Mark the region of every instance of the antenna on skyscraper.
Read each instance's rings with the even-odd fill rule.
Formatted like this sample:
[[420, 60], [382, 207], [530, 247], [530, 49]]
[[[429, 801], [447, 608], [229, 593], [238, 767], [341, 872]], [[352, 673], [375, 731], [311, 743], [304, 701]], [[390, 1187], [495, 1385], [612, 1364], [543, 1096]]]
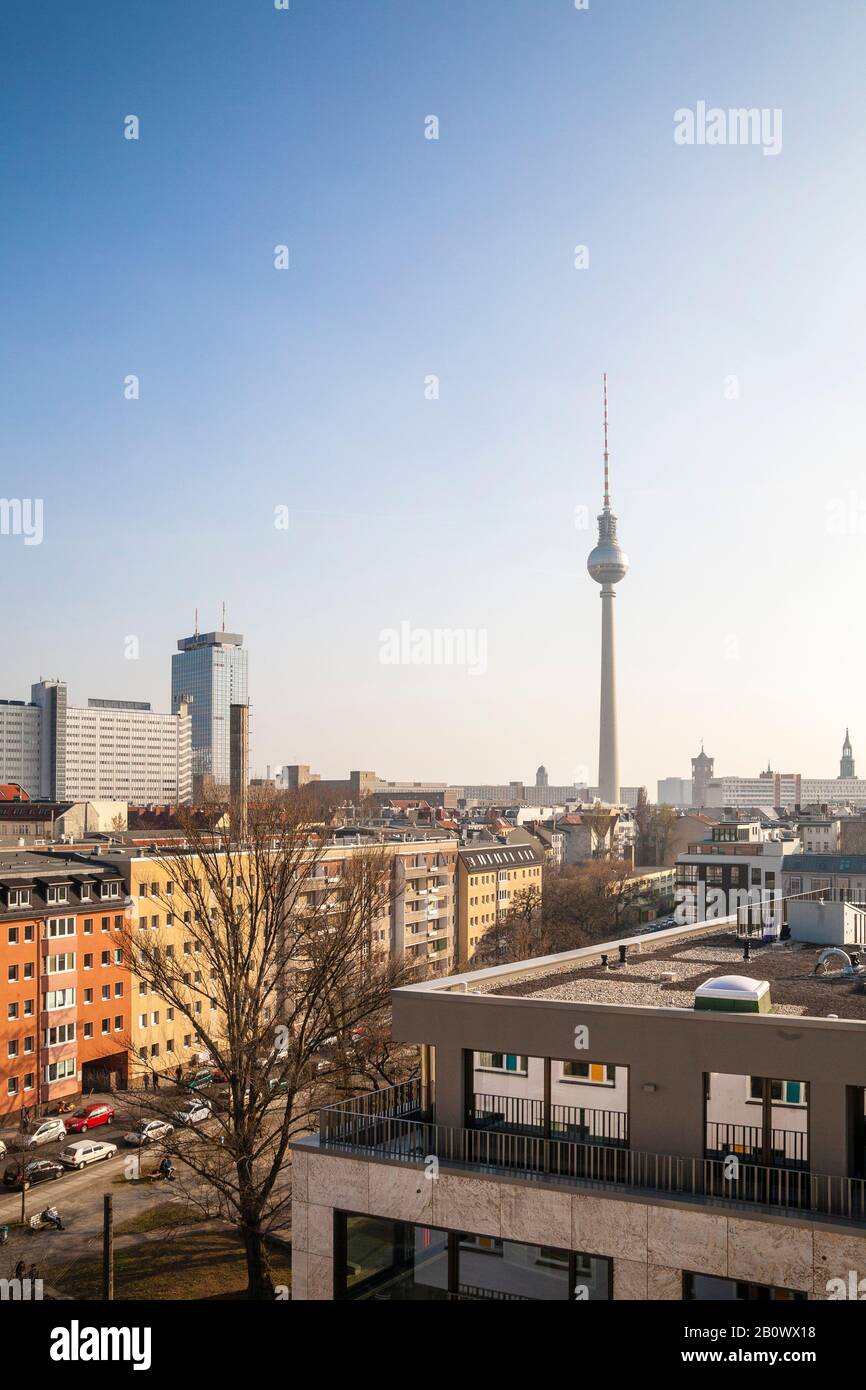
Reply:
[[196, 638], [199, 634], [198, 608], [196, 606], [195, 613], [195, 634]]
[[609, 474], [608, 416], [607, 374], [603, 373], [604, 424], [604, 492], [603, 505], [606, 510], [610, 508]]
[[222, 628], [223, 634], [225, 631], [225, 609], [226, 607], [224, 599], [222, 605]]

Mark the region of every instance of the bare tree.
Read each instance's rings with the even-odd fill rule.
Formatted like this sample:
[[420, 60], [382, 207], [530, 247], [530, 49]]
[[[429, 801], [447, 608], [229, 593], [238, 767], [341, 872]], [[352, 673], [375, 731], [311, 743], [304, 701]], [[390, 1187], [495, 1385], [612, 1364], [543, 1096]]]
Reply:
[[312, 1114], [328, 1093], [335, 1053], [348, 1056], [367, 1030], [382, 1029], [392, 988], [402, 980], [402, 969], [376, 947], [375, 928], [389, 909], [392, 864], [381, 847], [347, 853], [338, 862], [325, 856], [323, 836], [313, 830], [304, 796], [261, 788], [251, 793], [244, 844], [232, 844], [225, 829], [205, 829], [188, 819], [185, 848], [162, 851], [153, 861], [171, 885], [160, 899], [177, 924], [153, 931], [131, 919], [124, 932], [129, 968], [186, 1021], [224, 1084], [210, 1121], [177, 1143], [177, 1151], [198, 1180], [196, 1200], [236, 1224], [245, 1248], [250, 1298], [273, 1297], [267, 1246], [268, 1233], [286, 1224], [291, 1194], [289, 1159], [291, 1141], [311, 1129]]

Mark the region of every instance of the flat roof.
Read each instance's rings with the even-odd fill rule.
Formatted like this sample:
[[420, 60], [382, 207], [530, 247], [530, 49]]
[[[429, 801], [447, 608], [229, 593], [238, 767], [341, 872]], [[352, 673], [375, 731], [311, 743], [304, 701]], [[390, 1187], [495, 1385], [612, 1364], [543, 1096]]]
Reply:
[[[826, 943], [780, 942], [764, 945], [758, 937], [749, 938], [750, 960], [744, 960], [745, 937], [738, 936], [734, 919], [722, 919], [599, 943], [573, 951], [398, 987], [394, 994], [453, 993], [491, 997], [693, 1011], [695, 990], [714, 976], [735, 975], [769, 983], [772, 1009], [770, 1016], [791, 1016], [824, 1019], [834, 1013], [841, 1020], [866, 1020], [866, 994], [863, 977], [843, 978], [839, 972], [815, 976], [815, 964]], [[619, 945], [627, 946], [625, 963], [620, 962]], [[842, 947], [848, 954], [857, 947]]]
[[732, 928], [712, 924], [701, 932], [674, 940], [641, 939], [628, 947], [625, 963], [620, 962], [617, 945], [606, 948], [609, 963], [605, 968], [598, 954], [586, 961], [564, 961], [539, 973], [512, 976], [499, 984], [491, 981], [474, 989], [469, 978], [467, 992], [526, 998], [693, 1010], [695, 990], [713, 977], [733, 974], [757, 981], [769, 982], [773, 1013], [780, 1015], [822, 1017], [834, 1012], [842, 1018], [866, 1020], [866, 996], [861, 978], [843, 978], [840, 973], [816, 976], [815, 965], [824, 946], [791, 941], [762, 945], [758, 939], [750, 939], [750, 960], [744, 960], [744, 939]]

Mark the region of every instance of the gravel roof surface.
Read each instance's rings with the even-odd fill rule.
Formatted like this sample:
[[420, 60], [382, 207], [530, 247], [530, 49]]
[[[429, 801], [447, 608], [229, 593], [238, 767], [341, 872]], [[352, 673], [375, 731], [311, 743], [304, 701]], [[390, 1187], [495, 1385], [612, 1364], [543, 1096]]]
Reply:
[[[832, 974], [815, 975], [815, 964], [823, 947], [791, 942], [765, 947], [751, 942], [751, 960], [743, 960], [743, 942], [731, 931], [717, 930], [697, 938], [693, 935], [671, 943], [645, 944], [640, 951], [630, 946], [627, 961], [621, 965], [615, 948], [609, 952], [609, 966], [606, 970], [596, 958], [585, 964], [556, 966], [536, 975], [516, 975], [494, 988], [480, 984], [474, 992], [555, 1000], [692, 1009], [695, 989], [713, 976], [732, 974], [769, 982], [774, 1014], [825, 1017], [832, 1012], [846, 1019], [866, 1019], [866, 994], [863, 981], [843, 978], [834, 965]], [[673, 974], [673, 980], [662, 979], [663, 974]]]

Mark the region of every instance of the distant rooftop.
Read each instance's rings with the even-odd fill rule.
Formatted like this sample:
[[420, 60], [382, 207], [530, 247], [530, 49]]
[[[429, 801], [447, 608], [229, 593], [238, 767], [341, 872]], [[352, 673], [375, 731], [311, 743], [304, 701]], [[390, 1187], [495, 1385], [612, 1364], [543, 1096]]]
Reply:
[[179, 651], [188, 651], [206, 647], [227, 646], [241, 647], [243, 643], [243, 636], [239, 634], [220, 631], [215, 632], [195, 634], [186, 638], [178, 639], [177, 646]]

